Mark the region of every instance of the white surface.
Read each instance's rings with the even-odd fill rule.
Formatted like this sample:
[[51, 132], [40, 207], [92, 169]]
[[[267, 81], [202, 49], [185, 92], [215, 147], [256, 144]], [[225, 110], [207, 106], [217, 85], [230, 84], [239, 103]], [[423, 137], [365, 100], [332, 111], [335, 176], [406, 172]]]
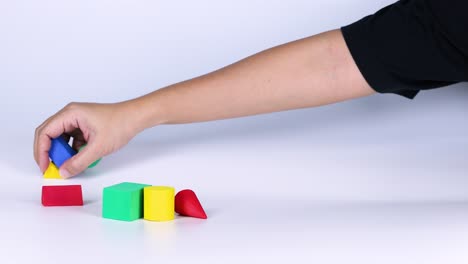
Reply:
[[318, 203], [311, 201], [293, 201], [269, 199], [246, 200], [242, 198], [232, 198], [226, 202], [216, 197], [204, 198], [210, 218], [206, 221], [186, 218], [164, 223], [141, 221], [129, 223], [102, 219], [97, 216], [99, 203], [87, 205], [83, 208], [43, 208], [37, 205], [37, 201], [18, 201], [2, 207], [14, 218], [2, 218], [2, 263], [9, 263], [98, 263], [154, 263], [160, 261], [169, 261], [173, 263], [253, 263], [257, 261], [275, 263], [314, 263], [464, 263], [468, 260], [466, 253], [468, 231], [466, 222], [468, 209], [467, 203], [361, 203], [357, 204], [335, 203]]
[[[326, 107], [209, 123], [156, 128], [145, 132], [120, 152], [105, 158], [99, 166], [72, 180], [58, 183], [83, 184], [86, 203], [84, 207], [62, 208], [43, 208], [40, 204], [40, 189], [43, 184], [57, 184], [57, 181], [43, 181], [32, 158], [32, 135], [35, 127], [69, 101], [89, 101], [110, 102], [140, 95], [167, 84], [189, 78], [222, 66], [267, 47], [349, 23], [391, 2], [346, 0], [326, 1], [154, 1], [20, 1], [0, 1], [0, 87], [2, 99], [0, 106], [2, 148], [0, 152], [0, 170], [3, 177], [0, 187], [0, 263], [154, 263], [158, 261], [220, 263], [282, 262], [319, 263], [467, 263], [468, 225], [468, 127], [466, 122], [468, 93], [466, 84], [421, 94], [413, 101], [394, 96], [376, 96]], [[130, 223], [101, 219], [100, 212], [102, 188], [123, 180], [195, 189], [209, 216], [207, 221], [183, 218], [167, 223], [134, 222]]]

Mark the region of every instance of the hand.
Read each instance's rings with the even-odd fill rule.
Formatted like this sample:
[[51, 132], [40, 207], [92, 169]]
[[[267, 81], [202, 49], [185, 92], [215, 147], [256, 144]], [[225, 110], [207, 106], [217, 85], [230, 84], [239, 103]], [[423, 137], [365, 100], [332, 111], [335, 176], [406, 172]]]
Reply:
[[34, 157], [43, 174], [47, 168], [49, 163], [48, 151], [51, 145], [51, 139], [56, 137], [63, 136], [67, 139], [73, 136], [73, 149], [78, 150], [82, 145], [87, 144], [86, 148], [81, 151], [63, 164], [60, 168], [60, 173], [63, 178], [68, 178], [76, 175], [82, 172], [92, 163], [96, 160], [111, 153], [116, 151], [125, 145], [139, 132], [136, 128], [132, 121], [136, 119], [131, 116], [135, 112], [130, 110], [125, 103], [109, 104], [79, 103], [70, 103], [57, 113], [48, 119], [36, 129], [35, 133], [34, 148]]

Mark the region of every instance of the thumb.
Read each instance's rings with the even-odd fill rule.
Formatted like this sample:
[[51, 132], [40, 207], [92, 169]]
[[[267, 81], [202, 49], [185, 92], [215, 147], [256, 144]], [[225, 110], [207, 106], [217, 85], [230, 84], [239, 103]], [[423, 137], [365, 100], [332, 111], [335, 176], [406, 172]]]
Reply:
[[100, 158], [98, 150], [92, 143], [75, 155], [66, 161], [60, 168], [60, 173], [61, 177], [65, 178], [69, 178], [77, 175], [82, 172], [92, 163], [96, 160]]

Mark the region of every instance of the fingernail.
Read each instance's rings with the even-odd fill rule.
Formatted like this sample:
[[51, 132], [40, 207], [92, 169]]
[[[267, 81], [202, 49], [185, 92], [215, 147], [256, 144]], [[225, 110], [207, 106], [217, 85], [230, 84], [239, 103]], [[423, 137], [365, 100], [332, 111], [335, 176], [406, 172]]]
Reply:
[[70, 178], [71, 176], [71, 174], [65, 169], [60, 169], [60, 170], [59, 172], [62, 178]]

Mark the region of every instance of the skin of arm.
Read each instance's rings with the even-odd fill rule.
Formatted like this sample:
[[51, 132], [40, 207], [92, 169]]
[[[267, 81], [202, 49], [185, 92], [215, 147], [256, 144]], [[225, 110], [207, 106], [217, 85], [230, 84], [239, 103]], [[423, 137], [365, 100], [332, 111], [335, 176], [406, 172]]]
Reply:
[[137, 134], [147, 128], [163, 124], [175, 124], [207, 121], [253, 115], [294, 109], [319, 106], [370, 95], [376, 93], [366, 82], [356, 65], [347, 47], [340, 30], [334, 30], [292, 42], [266, 50], [211, 73], [157, 90], [144, 96], [123, 102], [113, 104], [71, 103], [47, 120], [36, 129], [34, 144], [34, 157], [43, 173], [47, 167], [50, 140], [63, 134], [74, 137], [74, 148], [78, 148], [85, 143], [89, 144], [84, 150], [63, 164], [60, 170], [61, 176], [67, 178], [78, 174], [96, 159], [116, 151], [125, 145]]

